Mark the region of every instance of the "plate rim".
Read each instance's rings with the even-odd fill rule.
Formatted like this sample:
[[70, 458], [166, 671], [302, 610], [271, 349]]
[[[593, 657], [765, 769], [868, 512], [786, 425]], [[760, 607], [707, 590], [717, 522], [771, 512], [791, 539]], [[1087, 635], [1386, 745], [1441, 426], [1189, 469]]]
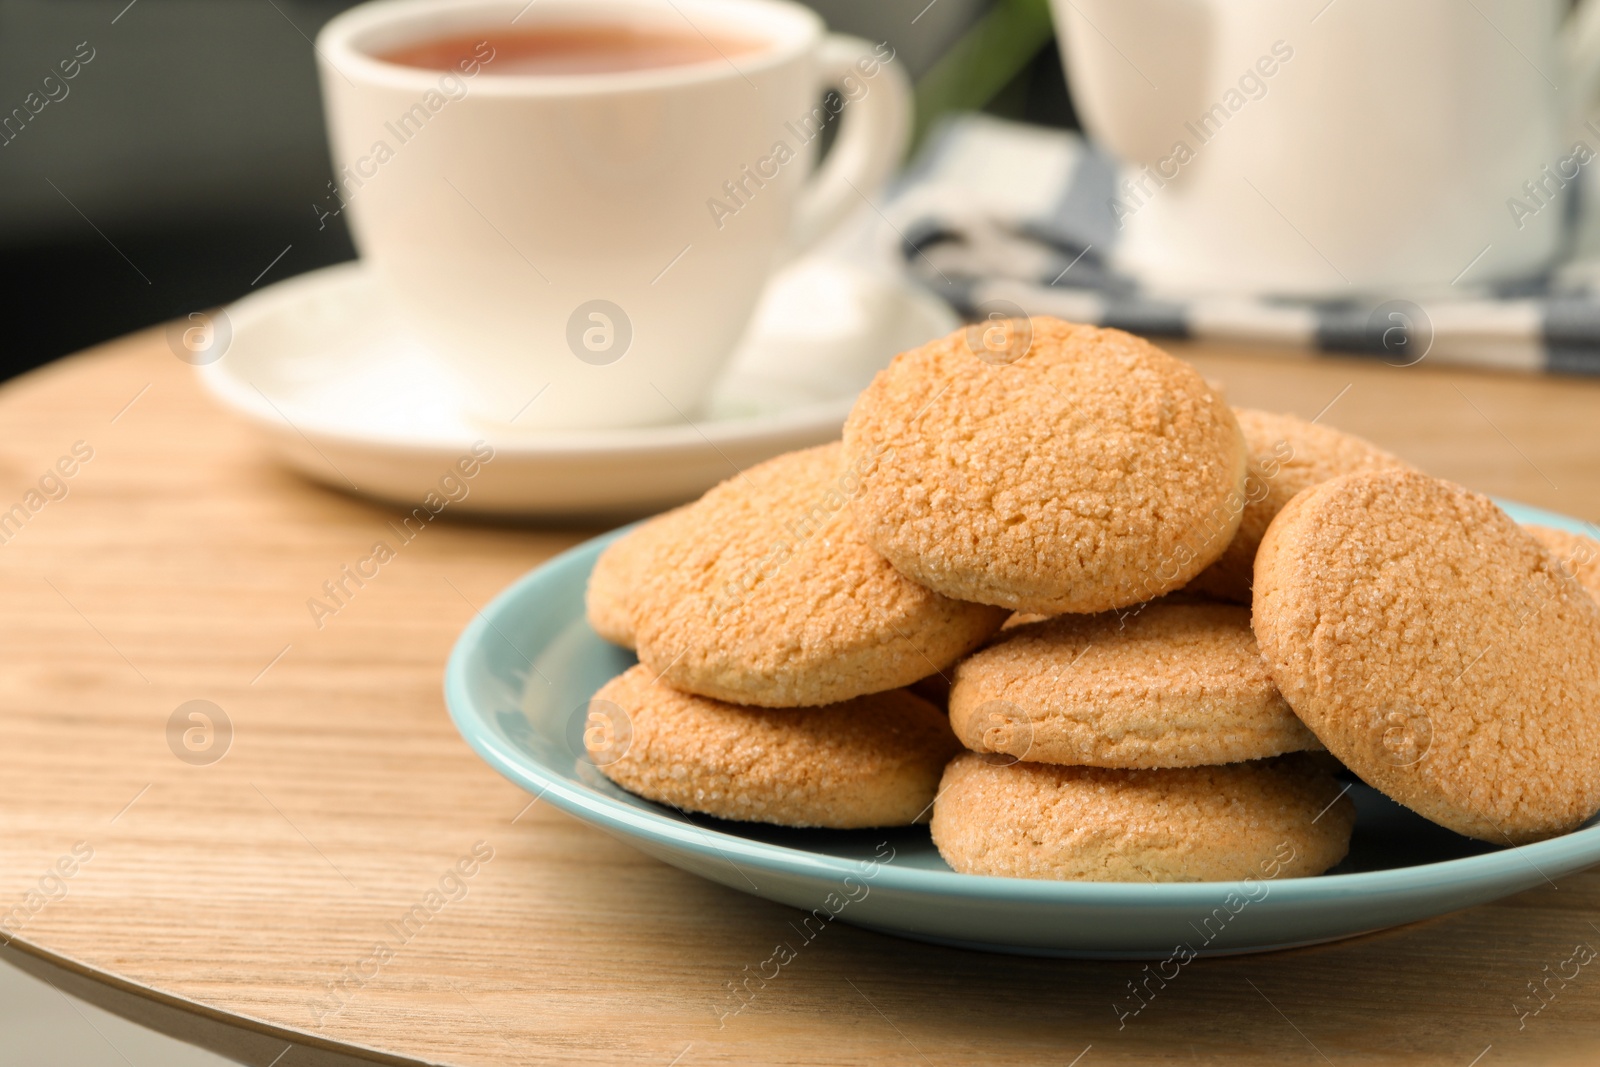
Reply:
[[[633, 528], [634, 523], [581, 542], [521, 575], [474, 615], [453, 645], [443, 679], [444, 698], [453, 724], [470, 747], [503, 777], [582, 821], [628, 837], [660, 842], [708, 859], [743, 860], [757, 871], [827, 877], [831, 880], [860, 874], [863, 862], [750, 839], [631, 806], [591, 789], [579, 789], [535, 758], [499, 743], [471, 698], [466, 677], [471, 656], [498, 619], [522, 601], [529, 587], [546, 580], [551, 572], [573, 566]], [[1281, 904], [1302, 905], [1323, 901], [1331, 894], [1376, 899], [1446, 885], [1487, 885], [1502, 881], [1525, 865], [1547, 879], [1546, 867], [1564, 873], [1600, 862], [1600, 823], [1549, 839], [1476, 855], [1405, 867], [1272, 880], [1272, 894]], [[979, 875], [897, 866], [891, 861], [877, 864], [874, 888], [1009, 905], [1192, 907], [1215, 902], [1220, 892], [1243, 881], [1146, 883], [1062, 881]], [[1583, 520], [1513, 501], [1490, 498], [1520, 524], [1538, 523], [1580, 533], [1594, 527]]]

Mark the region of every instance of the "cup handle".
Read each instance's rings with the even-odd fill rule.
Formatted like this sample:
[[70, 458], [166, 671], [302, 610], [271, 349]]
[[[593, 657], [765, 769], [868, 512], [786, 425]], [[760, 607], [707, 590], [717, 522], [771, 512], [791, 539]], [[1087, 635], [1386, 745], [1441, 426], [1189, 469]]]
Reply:
[[790, 253], [795, 256], [816, 244], [889, 177], [901, 160], [908, 142], [911, 123], [912, 97], [909, 81], [890, 52], [886, 60], [869, 41], [831, 33], [821, 42], [818, 57], [822, 87], [835, 89], [845, 101], [840, 117], [838, 133], [827, 158], [802, 189], [791, 228]]

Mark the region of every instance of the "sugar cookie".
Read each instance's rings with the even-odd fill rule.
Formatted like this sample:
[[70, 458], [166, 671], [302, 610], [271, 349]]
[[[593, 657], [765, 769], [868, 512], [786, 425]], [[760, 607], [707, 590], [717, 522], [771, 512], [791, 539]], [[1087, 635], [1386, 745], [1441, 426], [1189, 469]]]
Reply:
[[649, 572], [650, 553], [655, 544], [672, 535], [670, 521], [681, 512], [681, 507], [646, 520], [610, 544], [599, 556], [587, 582], [585, 602], [587, 620], [594, 631], [605, 640], [629, 649], [634, 648], [633, 604], [638, 589]]
[[1042, 317], [991, 325], [983, 330], [1032, 338], [999, 360], [966, 330], [897, 356], [858, 399], [845, 426], [845, 453], [851, 468], [861, 471], [861, 489], [850, 504], [866, 540], [905, 575], [945, 595], [1035, 613], [1094, 612], [1141, 602], [1183, 585], [1221, 554], [1237, 528], [1245, 477], [1246, 447], [1232, 413], [1191, 367], [1130, 334]]
[[1593, 597], [1600, 598], [1600, 543], [1589, 537], [1554, 528], [1535, 525], [1523, 527], [1549, 549], [1565, 567]]
[[679, 692], [657, 681], [647, 667], [637, 665], [600, 688], [589, 705], [585, 744], [595, 765], [616, 784], [650, 800], [720, 818], [798, 826], [845, 828], [904, 825], [927, 820], [943, 766], [959, 748], [942, 714], [929, 703], [901, 689], [819, 708], [752, 709]]
[[1038, 762], [1117, 768], [1187, 767], [1237, 762], [1322, 747], [1277, 692], [1251, 632], [1249, 609], [1231, 604], [1159, 600], [1134, 611], [1062, 616], [1005, 630], [992, 643], [957, 665], [949, 706], [954, 731], [968, 748]]
[[1340, 861], [1346, 854], [1355, 816], [1354, 806], [1332, 777], [1302, 756], [1224, 766], [1155, 770], [1122, 770], [1004, 762], [967, 752], [950, 762], [942, 778], [932, 820], [932, 838], [946, 862], [958, 872], [1035, 879], [1150, 882], [1259, 880], [1317, 875]]
[[1574, 829], [1600, 808], [1600, 608], [1548, 550], [1485, 497], [1444, 481], [1401, 470], [1344, 475], [1304, 491], [1271, 522], [1254, 563], [1253, 625], [1273, 677], [1296, 713], [1336, 757], [1369, 784], [1435, 822], [1472, 837], [1501, 844], [1536, 840]]
[[1001, 625], [1007, 614], [998, 608], [952, 600], [911, 582], [870, 549], [857, 530], [846, 503], [860, 488], [860, 471], [842, 466], [838, 443], [784, 455], [732, 477], [683, 510], [673, 524], [674, 536], [652, 552], [651, 572], [639, 586], [634, 619], [639, 658], [678, 689], [736, 703], [770, 707], [812, 706], [901, 687], [947, 668]]
[[1299, 491], [1338, 475], [1367, 470], [1407, 468], [1403, 461], [1356, 436], [1288, 415], [1243, 408], [1234, 409], [1248, 447], [1250, 462], [1239, 529], [1220, 558], [1188, 584], [1191, 590], [1249, 604], [1253, 562], [1260, 540], [1272, 519]]

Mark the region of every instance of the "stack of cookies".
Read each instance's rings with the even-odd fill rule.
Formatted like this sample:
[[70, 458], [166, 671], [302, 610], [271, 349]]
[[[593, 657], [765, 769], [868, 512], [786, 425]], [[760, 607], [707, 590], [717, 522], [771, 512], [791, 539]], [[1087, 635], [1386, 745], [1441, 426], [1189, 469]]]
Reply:
[[[898, 356], [859, 398], [840, 443], [784, 455], [730, 478], [696, 502], [640, 525], [600, 556], [587, 593], [591, 626], [641, 660], [594, 695], [586, 739], [595, 763], [617, 784], [651, 800], [723, 818], [835, 829], [931, 822], [935, 844], [956, 871], [1029, 878], [1174, 881], [1319, 874], [1346, 855], [1355, 810], [1329, 768], [1343, 766], [1428, 817], [1473, 836], [1519, 841], [1569, 830], [1600, 807], [1600, 606], [1579, 584], [1600, 545], [1521, 530], [1485, 499], [1420, 474], [1363, 441], [1286, 416], [1231, 410], [1191, 367], [1123, 332], [1034, 318], [963, 332]], [[1539, 598], [1530, 614], [1507, 597]]]

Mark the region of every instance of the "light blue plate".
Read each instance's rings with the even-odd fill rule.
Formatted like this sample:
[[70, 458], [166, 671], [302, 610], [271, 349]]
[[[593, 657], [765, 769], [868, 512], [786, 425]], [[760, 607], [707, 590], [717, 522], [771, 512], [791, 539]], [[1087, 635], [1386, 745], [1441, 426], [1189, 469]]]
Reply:
[[[727, 886], [815, 913], [811, 927], [833, 919], [915, 939], [1019, 954], [1109, 958], [1166, 958], [1181, 944], [1201, 955], [1265, 951], [1349, 937], [1491, 901], [1600, 862], [1600, 828], [1594, 821], [1569, 835], [1520, 848], [1497, 849], [1438, 828], [1359, 783], [1351, 789], [1359, 814], [1349, 857], [1332, 872], [1318, 877], [1238, 883], [1157, 884], [1048, 882], [956, 874], [940, 859], [925, 827], [869, 831], [800, 831], [687, 816], [628, 794], [607, 781], [583, 756], [582, 733], [587, 699], [600, 685], [636, 661], [596, 636], [584, 621], [584, 587], [596, 556], [619, 531], [578, 546], [533, 571], [499, 595], [461, 635], [446, 669], [445, 692], [451, 715], [464, 738], [495, 769], [526, 790], [654, 857]], [[1502, 506], [1517, 519], [1586, 533], [1582, 522], [1508, 502]]]

